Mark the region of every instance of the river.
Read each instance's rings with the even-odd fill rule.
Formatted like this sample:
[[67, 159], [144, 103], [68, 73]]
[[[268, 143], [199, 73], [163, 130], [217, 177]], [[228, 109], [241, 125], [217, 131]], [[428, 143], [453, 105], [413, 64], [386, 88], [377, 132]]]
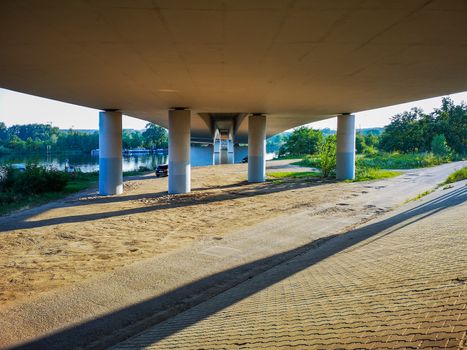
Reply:
[[[32, 163], [47, 166], [51, 166], [60, 170], [64, 169], [67, 162], [84, 172], [89, 172], [98, 171], [99, 167], [99, 159], [97, 155], [83, 154], [26, 154], [0, 155], [0, 165], [21, 163], [25, 164]], [[150, 154], [146, 155], [128, 156], [123, 156], [123, 171], [128, 171], [137, 170], [140, 166], [144, 166], [153, 169], [159, 164], [163, 164], [167, 162], [167, 156], [163, 155]], [[212, 146], [199, 146], [191, 145], [191, 166], [201, 166], [212, 165], [213, 156], [212, 155]], [[247, 155], [247, 146], [235, 146], [234, 153], [235, 162], [238, 163]], [[269, 159], [273, 156], [269, 154]]]

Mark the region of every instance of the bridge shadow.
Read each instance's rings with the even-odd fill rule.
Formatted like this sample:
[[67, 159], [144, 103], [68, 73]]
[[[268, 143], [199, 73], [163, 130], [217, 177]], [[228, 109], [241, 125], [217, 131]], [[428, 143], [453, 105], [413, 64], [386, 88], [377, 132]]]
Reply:
[[[169, 326], [161, 327], [146, 336], [144, 341], [138, 342], [141, 348], [170, 336], [252, 295], [344, 250], [357, 249], [357, 244], [369, 244], [398, 230], [446, 209], [463, 203], [467, 198], [467, 190], [465, 186], [446, 193], [412, 208], [377, 222], [366, 225], [339, 235], [335, 235], [310, 242], [302, 246], [208, 276], [161, 295], [102, 316], [58, 331], [54, 333], [18, 346], [12, 349], [29, 349], [42, 350], [90, 348], [95, 349], [103, 349], [199, 304], [190, 317], [171, 318]], [[260, 279], [253, 277], [263, 272]], [[210, 301], [202, 305], [200, 303], [210, 299]], [[228, 290], [236, 286], [235, 291]]]
[[[161, 192], [130, 195], [108, 196], [104, 197], [80, 198], [64, 203], [60, 201], [61, 207], [66, 208], [76, 207], [85, 205], [110, 204], [119, 202], [140, 201], [145, 205], [128, 209], [86, 214], [82, 214], [29, 221], [29, 219], [55, 207], [44, 206], [43, 210], [39, 208], [30, 212], [16, 214], [10, 217], [0, 218], [0, 232], [21, 229], [28, 229], [70, 223], [82, 222], [150, 212], [154, 211], [213, 203], [242, 198], [266, 195], [291, 190], [322, 185], [334, 181], [315, 178], [297, 180], [293, 179], [285, 181], [267, 181], [263, 183], [253, 184], [244, 181], [233, 184], [193, 189], [192, 193], [179, 195], [170, 195], [165, 191]], [[212, 189], [212, 192], [201, 193]], [[214, 191], [221, 189], [225, 191]]]

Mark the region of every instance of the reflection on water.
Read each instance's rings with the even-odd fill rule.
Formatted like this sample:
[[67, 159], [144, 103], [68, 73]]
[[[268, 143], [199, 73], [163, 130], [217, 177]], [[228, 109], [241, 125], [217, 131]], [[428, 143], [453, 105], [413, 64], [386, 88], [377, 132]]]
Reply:
[[[0, 155], [0, 164], [23, 163], [27, 164], [31, 163], [40, 165], [49, 166], [62, 170], [65, 168], [66, 162], [70, 165], [80, 168], [84, 172], [91, 172], [99, 170], [99, 158], [90, 154], [33, 154], [29, 155]], [[147, 154], [149, 155], [123, 156], [123, 171], [129, 171], [136, 170], [141, 166], [147, 167], [153, 169], [159, 164], [163, 164], [167, 162], [167, 155]], [[191, 146], [191, 162], [192, 166], [201, 166], [212, 165], [213, 158], [212, 151], [212, 146]], [[236, 146], [235, 149], [235, 162], [238, 163], [247, 155], [247, 147]]]

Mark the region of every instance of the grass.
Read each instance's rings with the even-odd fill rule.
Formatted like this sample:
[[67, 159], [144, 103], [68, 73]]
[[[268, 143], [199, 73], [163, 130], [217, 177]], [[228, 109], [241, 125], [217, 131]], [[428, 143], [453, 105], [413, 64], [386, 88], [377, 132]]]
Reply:
[[318, 172], [313, 172], [307, 171], [305, 172], [276, 172], [268, 173], [267, 175], [274, 178], [278, 179], [291, 178], [299, 178], [316, 177], [320, 177], [322, 173]]
[[464, 167], [454, 172], [448, 176], [446, 180], [441, 184], [444, 185], [467, 179], [467, 167]]
[[308, 155], [309, 156], [305, 156], [302, 160], [296, 162], [290, 163], [293, 165], [298, 165], [296, 166], [319, 168], [320, 166], [320, 161], [319, 157], [315, 157]]
[[[387, 169], [409, 169], [434, 166], [449, 162], [448, 158], [437, 157], [431, 153], [413, 153], [409, 154], [389, 153], [381, 153], [374, 155], [357, 155], [356, 160], [356, 177], [354, 181], [365, 181], [390, 178], [400, 175], [401, 172]], [[308, 155], [301, 160], [292, 164], [304, 167], [320, 168], [320, 159], [316, 156]], [[467, 170], [461, 169], [458, 174], [450, 175], [454, 178], [458, 178], [462, 179], [466, 177]]]
[[427, 190], [419, 194], [413, 198], [406, 200], [405, 203], [410, 203], [408, 202], [416, 201], [434, 192], [437, 189], [430, 189], [432, 190]]
[[380, 169], [410, 169], [428, 167], [434, 166], [449, 162], [449, 159], [435, 156], [431, 153], [411, 153], [407, 154], [391, 153], [382, 153], [370, 156], [357, 157], [356, 166]]
[[371, 168], [358, 168], [357, 166], [355, 180], [352, 182], [367, 181], [381, 179], [385, 179], [395, 177], [401, 175], [402, 173], [398, 171], [387, 170], [383, 169]]

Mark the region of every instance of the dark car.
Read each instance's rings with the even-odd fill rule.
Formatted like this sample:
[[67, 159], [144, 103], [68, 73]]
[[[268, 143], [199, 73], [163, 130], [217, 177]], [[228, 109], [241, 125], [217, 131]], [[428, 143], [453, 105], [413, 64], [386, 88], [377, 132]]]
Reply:
[[246, 156], [240, 161], [243, 163], [248, 163], [248, 156]]
[[161, 164], [156, 167], [156, 169], [155, 173], [157, 177], [161, 177], [168, 176], [168, 164]]

